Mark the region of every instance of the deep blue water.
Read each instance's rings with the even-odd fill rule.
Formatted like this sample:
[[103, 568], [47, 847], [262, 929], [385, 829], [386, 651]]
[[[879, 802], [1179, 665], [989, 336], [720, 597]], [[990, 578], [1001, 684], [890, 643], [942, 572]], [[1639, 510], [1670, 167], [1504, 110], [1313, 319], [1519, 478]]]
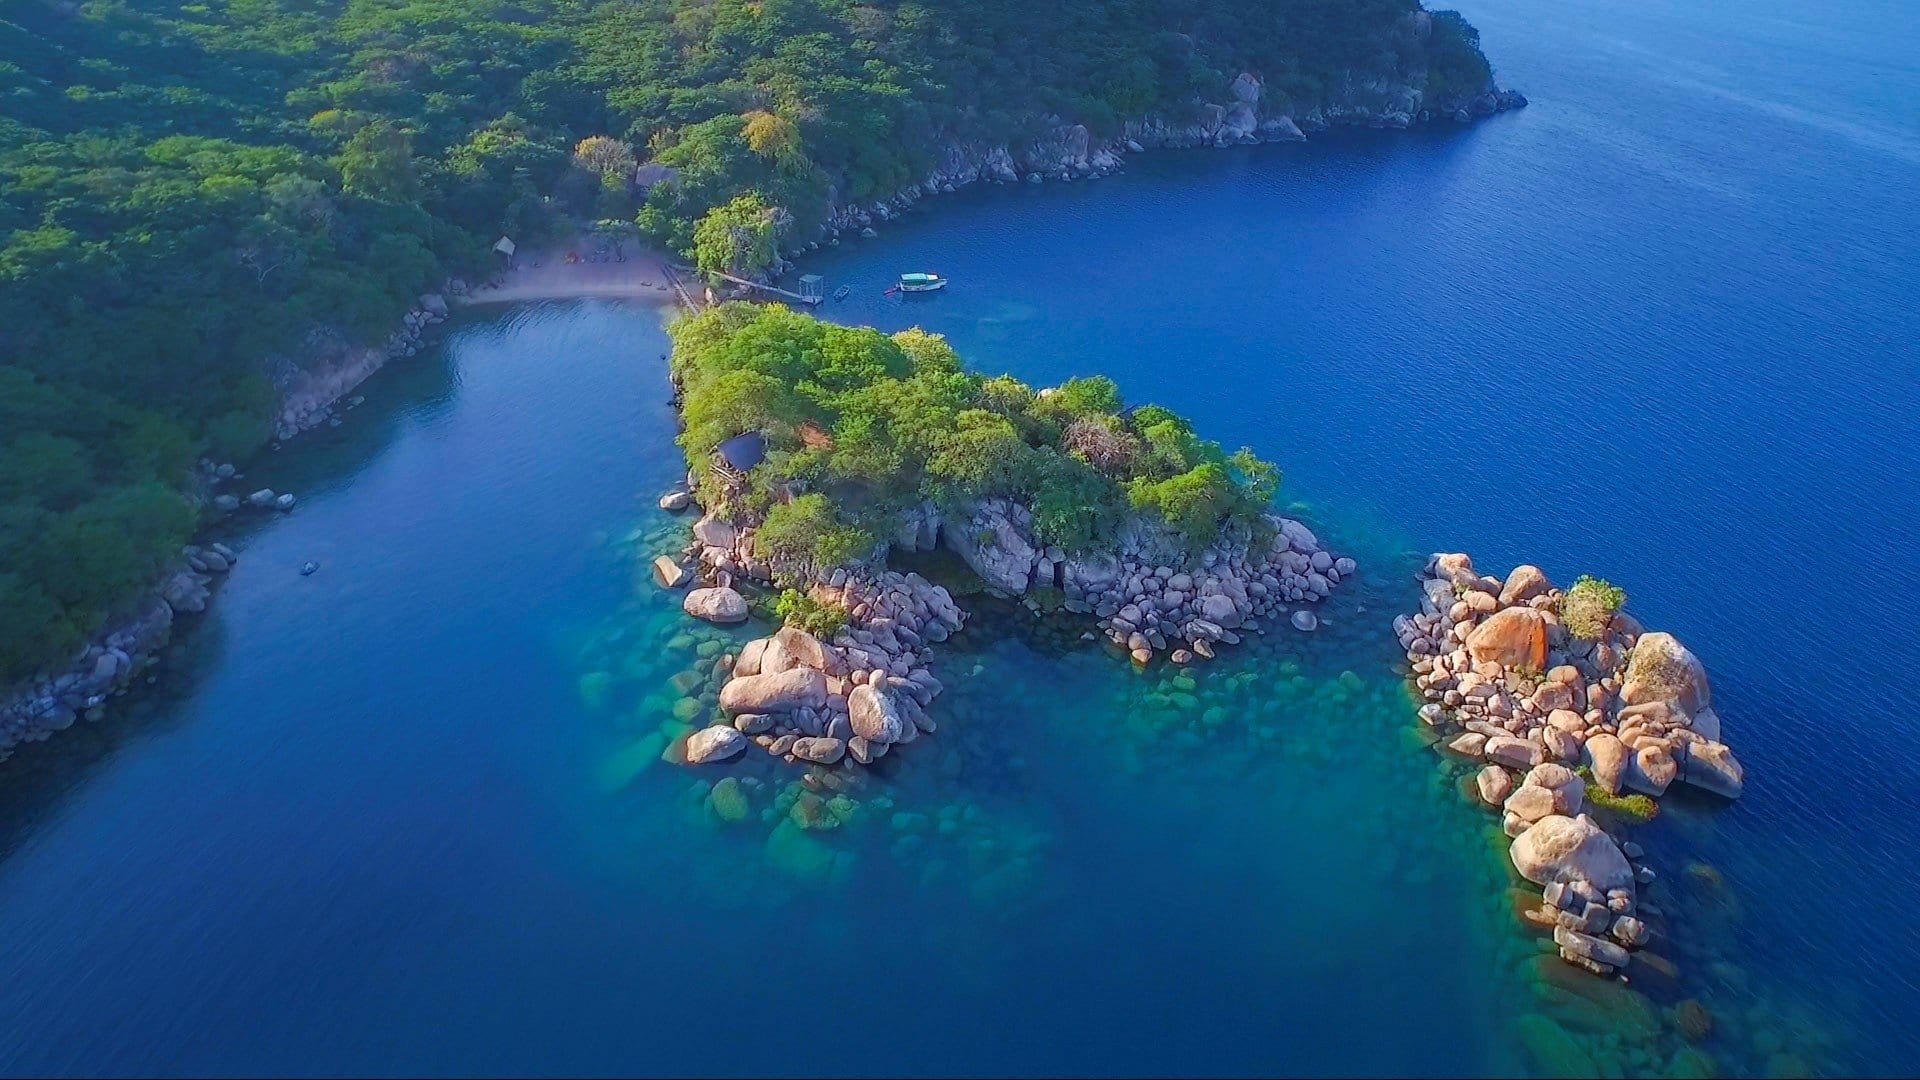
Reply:
[[[4, 765], [0, 1072], [1481, 1072], [1550, 1069], [1516, 1032], [1543, 1014], [1579, 1033], [1580, 1062], [1636, 1073], [1680, 1065], [1673, 1032], [1613, 1000], [1595, 1017], [1540, 988], [1533, 944], [1510, 917], [1500, 851], [1434, 758], [1413, 745], [1382, 624], [1409, 601], [1408, 560], [1438, 547], [1616, 581], [1644, 621], [1680, 634], [1706, 661], [1749, 787], [1738, 805], [1676, 800], [1644, 836], [1672, 893], [1681, 987], [1715, 1014], [1709, 1051], [1724, 1071], [1902, 1072], [1920, 1067], [1920, 944], [1904, 927], [1920, 745], [1900, 679], [1918, 660], [1905, 613], [1920, 586], [1915, 252], [1920, 250], [1920, 31], [1901, 5], [1493, 3], [1468, 7], [1505, 79], [1536, 104], [1466, 130], [1340, 135], [1297, 147], [1147, 156], [1110, 181], [958, 195], [810, 266], [855, 291], [830, 317], [947, 332], [972, 364], [1040, 383], [1097, 371], [1284, 465], [1285, 490], [1367, 568], [1315, 637], [1232, 658], [1204, 674], [1191, 710], [1095, 650], [1057, 653], [985, 615], [942, 660], [952, 721], [879, 795], [942, 824], [922, 834], [848, 826], [823, 844], [713, 819], [696, 776], [642, 753], [678, 702], [664, 682], [714, 651], [630, 574], [678, 527], [651, 507], [675, 469], [656, 315], [616, 304], [548, 305], [468, 320], [435, 355], [381, 377], [348, 423], [257, 465], [252, 478], [303, 495], [300, 510], [242, 533], [243, 561], [158, 688], [123, 716], [76, 730]], [[917, 268], [952, 276], [949, 292], [905, 305], [878, 295], [892, 274]], [[614, 672], [612, 700], [581, 694], [583, 674]]]

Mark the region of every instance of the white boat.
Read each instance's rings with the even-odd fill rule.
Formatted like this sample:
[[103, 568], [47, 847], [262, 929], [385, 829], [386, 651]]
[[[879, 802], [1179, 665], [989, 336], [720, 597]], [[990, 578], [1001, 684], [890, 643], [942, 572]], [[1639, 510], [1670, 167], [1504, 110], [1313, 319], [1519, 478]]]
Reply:
[[936, 291], [947, 286], [948, 280], [932, 273], [905, 273], [900, 275], [896, 288], [903, 293], [924, 292]]

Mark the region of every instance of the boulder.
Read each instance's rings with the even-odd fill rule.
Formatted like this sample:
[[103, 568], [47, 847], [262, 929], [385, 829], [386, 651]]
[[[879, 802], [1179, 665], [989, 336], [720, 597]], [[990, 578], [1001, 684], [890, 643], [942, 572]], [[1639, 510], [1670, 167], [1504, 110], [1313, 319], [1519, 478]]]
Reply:
[[1609, 794], [1620, 795], [1625, 782], [1627, 749], [1614, 734], [1602, 732], [1587, 738], [1583, 748], [1585, 757], [1596, 784]]
[[1624, 948], [1610, 941], [1563, 927], [1556, 927], [1553, 935], [1555, 944], [1563, 951], [1609, 967], [1623, 967], [1629, 963], [1630, 956]]
[[1498, 600], [1503, 607], [1523, 604], [1537, 596], [1544, 595], [1552, 589], [1552, 584], [1540, 568], [1530, 564], [1522, 564], [1509, 573], [1499, 593]]
[[741, 648], [732, 669], [732, 674], [735, 678], [756, 675], [761, 673], [761, 660], [771, 639], [761, 638], [750, 641]]
[[1524, 784], [1512, 792], [1504, 803], [1504, 810], [1526, 824], [1530, 825], [1555, 813], [1555, 796], [1550, 789]]
[[1431, 561], [1431, 576], [1453, 585], [1464, 587], [1473, 587], [1477, 584], [1478, 576], [1468, 555], [1464, 553], [1443, 553], [1435, 555]]
[[1557, 727], [1547, 726], [1540, 731], [1550, 756], [1557, 761], [1578, 762], [1582, 756], [1582, 743], [1580, 737]]
[[683, 600], [683, 609], [686, 614], [712, 622], [726, 624], [744, 622], [748, 617], [748, 607], [743, 597], [733, 589], [725, 587], [692, 589]]
[[847, 754], [861, 764], [868, 765], [886, 754], [890, 748], [890, 744], [872, 743], [857, 735], [847, 740]]
[[1285, 538], [1290, 549], [1308, 556], [1322, 548], [1314, 533], [1299, 521], [1291, 519], [1280, 519], [1279, 526], [1281, 536]]
[[1488, 737], [1478, 732], [1468, 731], [1456, 736], [1446, 744], [1450, 750], [1468, 757], [1479, 758], [1484, 756]]
[[769, 638], [760, 658], [760, 674], [772, 674], [803, 666], [812, 668], [826, 674], [840, 674], [838, 661], [820, 641], [805, 631], [796, 627], [783, 627]]
[[691, 494], [687, 491], [682, 489], [676, 489], [667, 492], [660, 496], [658, 504], [661, 509], [671, 512], [679, 512], [688, 508], [692, 500]]
[[1633, 648], [1625, 680], [1620, 689], [1620, 699], [1626, 706], [1658, 701], [1671, 701], [1681, 710], [1690, 714], [1708, 708], [1711, 703], [1711, 690], [1704, 667], [1695, 656], [1670, 634], [1652, 631], [1641, 636]]
[[1637, 749], [1625, 774], [1625, 781], [1628, 787], [1652, 796], [1661, 796], [1679, 774], [1678, 764], [1666, 746], [1658, 742], [1649, 742], [1642, 745]]
[[1487, 765], [1476, 775], [1476, 783], [1480, 797], [1489, 806], [1498, 807], [1503, 806], [1514, 787], [1511, 776], [1505, 769], [1495, 765]]
[[772, 729], [774, 725], [774, 718], [768, 714], [743, 713], [734, 717], [733, 725], [735, 729], [746, 735], [764, 734]]
[[1241, 625], [1242, 617], [1231, 596], [1216, 593], [1207, 595], [1200, 599], [1200, 611], [1205, 620], [1224, 628], [1233, 628]]
[[656, 556], [651, 565], [653, 578], [661, 588], [674, 589], [686, 584], [691, 576], [675, 560], [667, 555]]
[[1716, 741], [1696, 740], [1686, 744], [1680, 777], [1686, 783], [1729, 798], [1739, 798], [1743, 792], [1744, 772], [1728, 745]]
[[733, 548], [738, 539], [738, 532], [731, 524], [710, 513], [695, 522], [692, 530], [694, 537], [706, 546], [727, 549]]
[[1312, 632], [1317, 628], [1318, 620], [1314, 613], [1308, 610], [1302, 609], [1293, 612], [1290, 618], [1291, 624], [1298, 630], [1305, 632]]
[[889, 690], [881, 690], [869, 685], [854, 687], [848, 696], [849, 717], [854, 734], [864, 739], [870, 744], [890, 745], [901, 740], [911, 723], [894, 693]]
[[730, 715], [745, 713], [786, 713], [801, 708], [821, 708], [826, 702], [826, 680], [818, 670], [802, 667], [783, 672], [755, 675], [732, 679], [722, 689], [718, 699], [721, 709]]
[[1529, 881], [1542, 885], [1557, 881], [1586, 881], [1602, 891], [1635, 888], [1632, 867], [1616, 843], [1586, 816], [1549, 815], [1534, 823], [1515, 840], [1509, 851], [1510, 858], [1520, 874]]
[[249, 505], [259, 508], [266, 508], [272, 506], [277, 494], [270, 488], [265, 488], [254, 491], [246, 497]]
[[1542, 763], [1546, 757], [1542, 744], [1510, 736], [1502, 735], [1488, 738], [1485, 749], [1485, 755], [1489, 761], [1520, 769], [1529, 769]]
[[1570, 769], [1563, 765], [1555, 763], [1545, 763], [1531, 768], [1524, 781], [1524, 785], [1548, 790], [1553, 796], [1553, 812], [1564, 815], [1578, 814], [1584, 807], [1584, 781]]
[[1531, 608], [1517, 607], [1498, 611], [1476, 626], [1464, 642], [1473, 661], [1499, 663], [1506, 669], [1523, 668], [1538, 672], [1545, 668], [1547, 653], [1547, 621], [1540, 611]]
[[714, 725], [695, 732], [687, 737], [685, 758], [689, 764], [701, 764], [726, 760], [742, 752], [748, 744], [746, 735], [731, 725]]

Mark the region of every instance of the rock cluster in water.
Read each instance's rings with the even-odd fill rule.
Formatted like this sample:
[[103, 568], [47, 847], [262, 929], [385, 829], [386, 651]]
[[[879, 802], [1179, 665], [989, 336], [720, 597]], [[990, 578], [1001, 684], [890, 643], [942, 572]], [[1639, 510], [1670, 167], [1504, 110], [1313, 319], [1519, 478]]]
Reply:
[[1646, 631], [1626, 612], [1614, 612], [1598, 638], [1572, 636], [1559, 615], [1564, 596], [1537, 567], [1522, 565], [1503, 580], [1478, 574], [1466, 554], [1434, 555], [1421, 575], [1421, 612], [1397, 618], [1394, 625], [1427, 703], [1420, 711], [1423, 721], [1451, 737], [1449, 749], [1521, 770], [1551, 759], [1589, 767], [1595, 782], [1611, 796], [1629, 790], [1658, 798], [1677, 780], [1733, 799], [1743, 791], [1743, 770], [1721, 737], [1721, 722], [1712, 708], [1710, 684], [1702, 664], [1670, 634]]
[[[1310, 608], [1357, 569], [1352, 559], [1335, 556], [1299, 521], [1270, 515], [1261, 536], [1244, 527], [1225, 530], [1204, 551], [1190, 552], [1165, 530], [1139, 519], [1130, 522], [1106, 551], [1071, 555], [1036, 539], [1027, 507], [995, 497], [943, 514], [930, 502], [902, 514], [894, 534], [869, 563], [803, 573], [807, 597], [824, 609], [844, 613], [845, 622], [826, 643], [791, 625], [740, 650], [719, 700], [732, 724], [717, 724], [689, 740], [688, 762], [726, 761], [752, 744], [792, 762], [868, 764], [938, 727], [926, 710], [941, 690], [926, 651], [961, 628], [966, 617], [947, 590], [918, 575], [879, 568], [888, 549], [917, 554], [945, 546], [970, 567], [989, 591], [1039, 607], [1043, 594], [1053, 608], [1096, 617], [1109, 639], [1143, 666], [1163, 652], [1177, 666], [1214, 656], [1216, 644], [1233, 644], [1268, 621], [1285, 621], [1297, 631], [1313, 631], [1319, 622]], [[754, 527], [706, 513], [692, 526], [692, 540], [680, 558], [658, 556], [652, 563], [653, 580], [666, 589], [703, 579], [682, 598], [684, 612], [720, 625], [746, 620], [749, 604], [733, 587], [735, 575], [770, 584], [775, 572], [754, 550]], [[678, 488], [660, 498], [662, 508], [685, 508]]]
[[1227, 529], [1203, 550], [1193, 554], [1168, 532], [1139, 517], [1122, 528], [1109, 550], [1071, 555], [1041, 542], [1033, 535], [1029, 509], [1008, 499], [988, 499], [925, 526], [933, 507], [924, 507], [922, 523], [894, 541], [900, 545], [911, 532], [916, 550], [930, 550], [937, 539], [960, 556], [989, 587], [1012, 597], [1056, 590], [1064, 610], [1098, 617], [1108, 638], [1143, 665], [1165, 652], [1176, 665], [1214, 656], [1217, 643], [1238, 644], [1241, 631], [1260, 631], [1264, 621], [1287, 620], [1297, 631], [1315, 630], [1319, 620], [1306, 605], [1324, 600], [1339, 581], [1357, 570], [1353, 559], [1331, 555], [1302, 522], [1267, 514], [1268, 537], [1258, 540], [1246, 529]]
[[1423, 597], [1420, 612], [1395, 618], [1394, 628], [1426, 700], [1418, 715], [1451, 752], [1488, 762], [1474, 780], [1480, 799], [1501, 812], [1511, 860], [1522, 877], [1545, 888], [1539, 920], [1551, 926], [1561, 959], [1604, 975], [1620, 970], [1651, 933], [1637, 914], [1636, 882], [1651, 879], [1651, 870], [1631, 864], [1625, 847], [1584, 812], [1590, 799], [1634, 793], [1657, 798], [1678, 780], [1731, 798], [1741, 794], [1743, 773], [1721, 735], [1706, 673], [1696, 658], [1669, 634], [1647, 631], [1623, 611], [1601, 611], [1589, 637], [1572, 633], [1562, 616], [1568, 598], [1536, 567], [1522, 564], [1503, 580], [1478, 573], [1467, 554], [1434, 554], [1419, 576]]

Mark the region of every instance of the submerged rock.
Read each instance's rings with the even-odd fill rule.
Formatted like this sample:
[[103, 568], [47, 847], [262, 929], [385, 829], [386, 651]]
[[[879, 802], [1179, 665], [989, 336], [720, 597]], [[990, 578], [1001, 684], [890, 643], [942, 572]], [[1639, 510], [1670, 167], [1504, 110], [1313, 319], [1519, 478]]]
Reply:
[[675, 589], [686, 583], [691, 575], [668, 555], [656, 556], [651, 565], [652, 575], [656, 583], [662, 588]]
[[686, 761], [690, 764], [701, 764], [726, 760], [739, 754], [746, 748], [747, 740], [745, 735], [730, 725], [715, 725], [695, 732], [687, 738]]

